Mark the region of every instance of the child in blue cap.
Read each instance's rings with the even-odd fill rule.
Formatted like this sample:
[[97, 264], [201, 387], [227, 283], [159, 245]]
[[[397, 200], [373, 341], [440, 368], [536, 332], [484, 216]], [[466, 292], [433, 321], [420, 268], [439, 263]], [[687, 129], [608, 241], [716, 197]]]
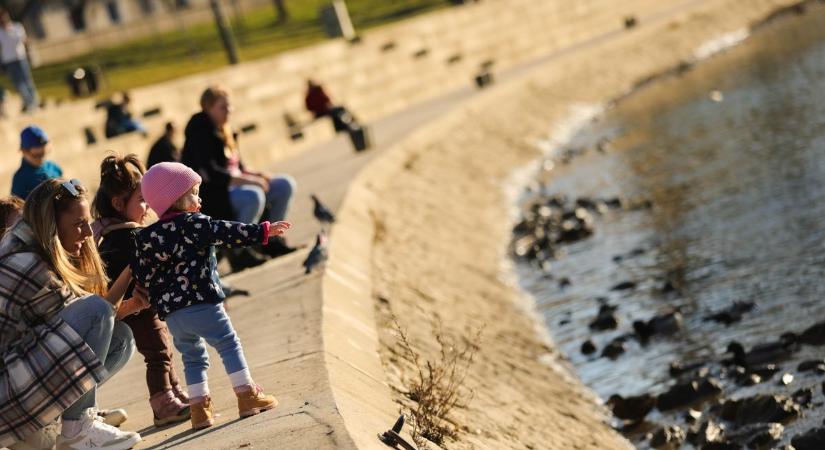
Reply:
[[26, 200], [30, 192], [38, 185], [45, 180], [62, 176], [63, 171], [57, 164], [45, 158], [50, 146], [47, 134], [39, 126], [31, 125], [21, 131], [21, 151], [23, 156], [20, 168], [15, 172], [12, 182], [12, 194]]

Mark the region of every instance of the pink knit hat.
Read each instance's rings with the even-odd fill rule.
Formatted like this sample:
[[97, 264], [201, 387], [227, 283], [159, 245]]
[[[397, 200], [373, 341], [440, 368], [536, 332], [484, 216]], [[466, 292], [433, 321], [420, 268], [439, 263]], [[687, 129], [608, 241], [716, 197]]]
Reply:
[[201, 177], [194, 171], [185, 165], [177, 162], [162, 162], [152, 166], [144, 175], [141, 182], [141, 191], [145, 200], [158, 216], [163, 215], [174, 203], [194, 186], [202, 181]]

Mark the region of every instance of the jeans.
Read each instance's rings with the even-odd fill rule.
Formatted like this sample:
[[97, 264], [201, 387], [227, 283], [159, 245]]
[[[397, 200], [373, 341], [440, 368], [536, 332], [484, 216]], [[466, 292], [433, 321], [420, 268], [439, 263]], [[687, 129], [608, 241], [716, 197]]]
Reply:
[[24, 105], [24, 110], [30, 110], [38, 105], [37, 93], [31, 73], [31, 71], [27, 60], [24, 59], [5, 63], [4, 68], [10, 79], [20, 95]]
[[248, 367], [243, 352], [240, 340], [234, 329], [222, 303], [216, 304], [203, 303], [194, 305], [175, 311], [166, 317], [167, 326], [172, 335], [175, 347], [181, 354], [184, 366], [184, 372], [187, 385], [199, 384], [207, 381], [207, 370], [209, 366], [209, 359], [205, 342], [213, 347], [221, 357], [226, 373], [230, 374], [244, 370]]
[[[108, 373], [106, 377], [100, 384], [106, 381], [126, 364], [134, 351], [134, 342], [131, 330], [126, 324], [115, 320], [115, 314], [111, 304], [101, 297], [93, 295], [77, 300], [65, 307], [58, 315], [76, 331], [103, 364]], [[85, 410], [96, 406], [96, 386], [82, 396], [64, 412], [62, 417], [66, 420], [79, 420]]]
[[236, 220], [243, 223], [255, 223], [261, 220], [264, 208], [268, 207], [268, 214], [265, 219], [271, 222], [279, 221], [285, 218], [294, 193], [296, 184], [293, 178], [287, 175], [280, 175], [271, 179], [269, 186], [269, 190], [266, 194], [258, 185], [243, 185], [230, 187], [229, 193], [230, 201], [235, 213]]

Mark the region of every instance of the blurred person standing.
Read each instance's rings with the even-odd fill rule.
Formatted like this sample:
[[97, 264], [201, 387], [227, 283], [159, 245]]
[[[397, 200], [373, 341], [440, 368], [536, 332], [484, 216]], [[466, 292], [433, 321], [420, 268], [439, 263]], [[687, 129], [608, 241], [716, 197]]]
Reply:
[[0, 60], [5, 71], [21, 97], [23, 104], [22, 112], [31, 112], [37, 109], [38, 103], [38, 97], [30, 67], [26, 47], [27, 36], [24, 28], [20, 23], [12, 21], [8, 12], [4, 9], [0, 9]]

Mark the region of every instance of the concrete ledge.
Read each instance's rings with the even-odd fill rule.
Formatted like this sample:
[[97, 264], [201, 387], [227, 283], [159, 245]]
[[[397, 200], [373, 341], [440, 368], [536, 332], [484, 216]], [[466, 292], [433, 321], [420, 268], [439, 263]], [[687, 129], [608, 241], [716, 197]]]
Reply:
[[390, 393], [378, 353], [379, 343], [375, 317], [372, 287], [372, 242], [375, 232], [374, 223], [367, 208], [373, 194], [360, 183], [355, 182], [351, 186], [339, 210], [337, 222], [330, 237], [329, 248], [330, 256], [322, 281], [323, 308], [322, 335], [326, 366], [334, 399], [349, 434], [358, 449], [386, 448], [377, 438], [377, 434], [390, 428], [397, 417], [398, 408], [391, 400]]

